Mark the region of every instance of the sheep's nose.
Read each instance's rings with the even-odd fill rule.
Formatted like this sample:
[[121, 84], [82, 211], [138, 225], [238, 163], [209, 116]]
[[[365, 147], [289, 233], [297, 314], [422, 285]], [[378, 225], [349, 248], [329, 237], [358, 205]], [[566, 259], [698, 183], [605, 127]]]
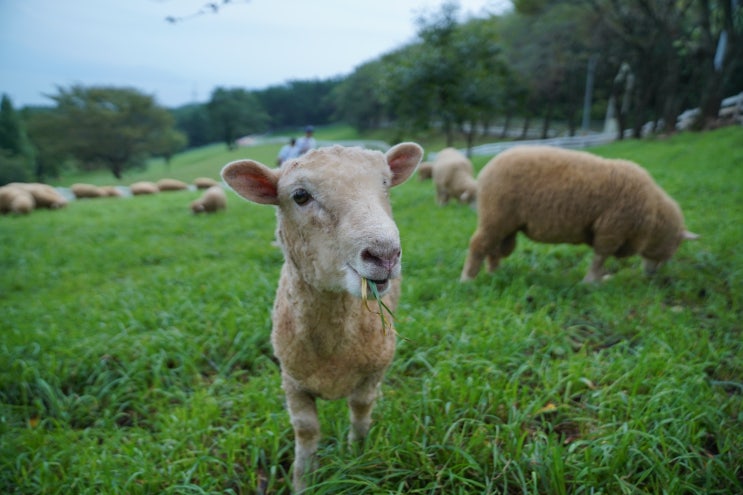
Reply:
[[388, 272], [391, 272], [400, 260], [401, 252], [400, 248], [393, 248], [385, 250], [375, 250], [371, 248], [364, 249], [361, 254], [362, 261], [369, 263], [384, 269]]

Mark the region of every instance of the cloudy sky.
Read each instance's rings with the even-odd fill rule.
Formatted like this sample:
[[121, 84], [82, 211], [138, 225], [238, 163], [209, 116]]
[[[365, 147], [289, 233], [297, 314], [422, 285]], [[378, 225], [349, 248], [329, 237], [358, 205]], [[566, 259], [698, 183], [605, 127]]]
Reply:
[[[134, 87], [155, 97], [159, 104], [172, 107], [187, 103], [207, 101], [215, 86], [259, 89], [297, 79], [327, 78], [351, 73], [355, 67], [414, 39], [417, 28], [415, 20], [422, 14], [438, 12], [443, 0], [231, 0], [230, 5], [220, 6], [224, 0], [0, 0], [0, 93], [8, 94], [15, 108], [52, 102], [45, 94], [55, 94], [57, 86], [68, 87], [74, 84]], [[459, 0], [461, 16], [483, 15], [511, 8], [511, 0]], [[193, 15], [204, 10], [209, 1], [220, 4], [219, 12]], [[168, 16], [183, 19], [173, 24], [166, 20]]]

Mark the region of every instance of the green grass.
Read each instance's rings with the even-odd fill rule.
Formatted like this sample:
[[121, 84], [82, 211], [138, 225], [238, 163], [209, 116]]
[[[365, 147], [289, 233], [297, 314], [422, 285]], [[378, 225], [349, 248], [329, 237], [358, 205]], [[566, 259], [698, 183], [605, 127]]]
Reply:
[[[637, 257], [608, 263], [615, 275], [599, 287], [580, 285], [591, 255], [586, 247], [540, 245], [523, 238], [498, 271], [463, 286], [457, 281], [476, 220], [474, 211], [459, 205], [436, 207], [432, 183], [413, 179], [393, 191], [392, 200], [405, 251], [402, 302], [395, 312], [401, 340], [374, 414], [375, 421], [363, 452], [347, 447], [348, 415], [344, 402], [319, 402], [323, 437], [314, 493], [493, 494], [726, 494], [743, 492], [743, 256], [739, 247], [743, 222], [743, 128], [730, 128], [706, 134], [687, 134], [651, 141], [618, 143], [595, 150], [603, 155], [628, 157], [643, 164], [684, 209], [688, 227], [703, 238], [684, 245], [655, 278], [643, 277]], [[60, 211], [39, 210], [26, 217], [0, 216], [0, 492], [9, 494], [288, 493], [287, 474], [293, 455], [293, 440], [270, 342], [270, 310], [282, 257], [272, 243], [275, 218], [273, 208], [250, 204], [230, 194], [227, 212], [206, 216], [189, 215], [188, 205], [197, 192], [174, 192], [148, 197], [75, 201]], [[253, 150], [273, 158], [273, 149], [243, 149], [233, 155], [218, 146], [183, 155], [171, 166], [199, 176]]]

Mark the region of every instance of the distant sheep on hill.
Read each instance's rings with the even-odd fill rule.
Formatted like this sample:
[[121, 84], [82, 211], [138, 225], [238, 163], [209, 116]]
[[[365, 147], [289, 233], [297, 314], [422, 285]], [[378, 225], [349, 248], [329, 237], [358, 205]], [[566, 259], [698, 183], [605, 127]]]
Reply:
[[106, 197], [123, 197], [123, 193], [115, 186], [103, 186], [100, 188]]
[[474, 206], [476, 200], [477, 188], [476, 181], [474, 177], [474, 168], [471, 162], [464, 154], [453, 148], [446, 148], [437, 153], [432, 165], [432, 178], [436, 188], [437, 200], [438, 205], [445, 205], [452, 197], [460, 202]]
[[156, 194], [160, 192], [160, 190], [157, 185], [153, 182], [145, 181], [139, 181], [141, 182], [136, 182], [130, 185], [130, 190], [133, 195], [145, 195]]
[[35, 207], [35, 201], [31, 193], [16, 185], [7, 185], [0, 188], [0, 213], [5, 214], [9, 213], [22, 215], [30, 213]]
[[[363, 284], [374, 283], [387, 306], [394, 311], [400, 292], [401, 250], [399, 233], [392, 216], [387, 190], [402, 183], [413, 173], [422, 155], [422, 149], [415, 143], [402, 143], [391, 148], [387, 153], [337, 146], [316, 149], [275, 169], [251, 160], [236, 161], [225, 166], [221, 176], [240, 196], [257, 203], [277, 206], [277, 234], [285, 259], [274, 304], [272, 340], [275, 354], [280, 361], [283, 387], [295, 435], [294, 490], [302, 492], [313, 469], [320, 434], [316, 398], [331, 400], [346, 398], [351, 411], [349, 442], [362, 440], [369, 430], [372, 410], [384, 374], [394, 355], [396, 337], [394, 330], [384, 328], [379, 315], [368, 310], [360, 299]], [[370, 307], [381, 312], [376, 302], [369, 300]]]
[[207, 189], [211, 187], [219, 185], [219, 182], [213, 179], [206, 177], [201, 177], [194, 179], [193, 183], [197, 189]]
[[157, 181], [156, 184], [159, 190], [164, 192], [167, 191], [177, 191], [184, 190], [188, 189], [188, 184], [182, 181], [175, 179], [168, 178], [164, 178]]
[[605, 274], [603, 265], [608, 256], [623, 257], [639, 254], [643, 257], [645, 271], [650, 274], [674, 254], [683, 240], [698, 237], [685, 229], [681, 210], [675, 201], [658, 186], [647, 172], [636, 164], [626, 160], [602, 158], [589, 153], [542, 146], [519, 146], [503, 152], [491, 160], [482, 170], [478, 178], [478, 226], [470, 241], [469, 253], [461, 275], [462, 282], [474, 278], [479, 272], [483, 259], [487, 259], [488, 271], [496, 269], [500, 260], [513, 252], [519, 230], [535, 242], [587, 244], [594, 248], [594, 259], [583, 282], [599, 282]]
[[105, 191], [101, 188], [92, 184], [76, 183], [71, 186], [70, 189], [71, 191], [77, 199], [90, 198], [98, 198], [106, 196]]
[[209, 188], [202, 194], [200, 198], [192, 202], [190, 206], [193, 213], [213, 213], [225, 209], [227, 205], [227, 200], [226, 195], [221, 186], [216, 185]]
[[66, 198], [58, 191], [53, 187], [49, 185], [41, 183], [11, 183], [10, 185], [18, 186], [31, 194], [33, 196], [36, 208], [58, 209], [66, 206], [68, 202]]

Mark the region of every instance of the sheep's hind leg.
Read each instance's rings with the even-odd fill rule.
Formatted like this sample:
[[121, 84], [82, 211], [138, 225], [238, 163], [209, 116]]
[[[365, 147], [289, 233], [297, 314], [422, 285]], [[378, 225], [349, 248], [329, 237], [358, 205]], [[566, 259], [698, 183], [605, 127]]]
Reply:
[[308, 477], [316, 467], [316, 453], [320, 437], [320, 429], [315, 398], [304, 392], [286, 388], [286, 398], [295, 437], [295, 459], [293, 465], [293, 484], [295, 492], [301, 492], [306, 488]]
[[[476, 277], [480, 270], [487, 251], [485, 247], [483, 237], [479, 232], [475, 232], [470, 241], [468, 254], [460, 278], [461, 283], [474, 279]], [[488, 262], [491, 263], [490, 257]]]

